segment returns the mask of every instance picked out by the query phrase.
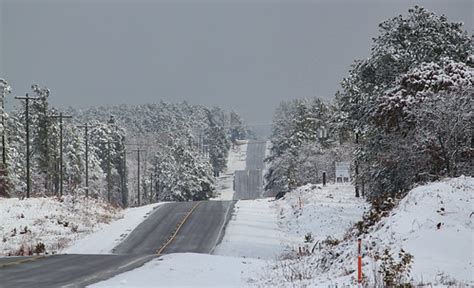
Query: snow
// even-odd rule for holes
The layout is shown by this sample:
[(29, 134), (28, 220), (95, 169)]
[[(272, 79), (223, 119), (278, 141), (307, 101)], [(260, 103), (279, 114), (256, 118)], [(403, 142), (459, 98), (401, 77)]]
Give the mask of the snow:
[(69, 254), (112, 254), (111, 250), (127, 237), (129, 233), (135, 229), (144, 219), (162, 204), (165, 202), (157, 203), (134, 208), (128, 208), (123, 211), (123, 218), (113, 222), (109, 225), (105, 226), (99, 231), (88, 235), (83, 238), (77, 240), (69, 247), (61, 252)]
[(233, 200), (233, 196), (234, 192), (233, 187), (234, 172), (237, 170), (244, 170), (246, 163), (247, 140), (237, 140), (237, 144), (229, 150), (229, 154), (227, 160), (227, 166), (226, 170), (217, 180), (217, 190), (219, 194), (211, 200)]
[(251, 275), (265, 266), (265, 261), (254, 259), (247, 259), (203, 254), (187, 253), (165, 255), (149, 262), (142, 267), (119, 275), (105, 281), (97, 283), (88, 287), (179, 287), (242, 287), (251, 286)]
[[(283, 200), (276, 201), (272, 199), (242, 200), (236, 202), (232, 217), (227, 225), (224, 236), (221, 242), (215, 249), (212, 255), (206, 255), (187, 253), (166, 255), (150, 262), (139, 268), (97, 284), (91, 287), (153, 287), (157, 286), (168, 287), (172, 286), (187, 287), (243, 287), (259, 285), (263, 287), (279, 285), (268, 281), (268, 277), (273, 277), (274, 266), (281, 262), (280, 258), (303, 242), (303, 236), (305, 232), (312, 231), (315, 236), (322, 238), (334, 232), (341, 234), (356, 219), (360, 217), (366, 205), (363, 200), (353, 197), (353, 187), (349, 185), (332, 185), (322, 188), (308, 185), (286, 196)], [(300, 196), (303, 203), (302, 215), (294, 215), (295, 204), (299, 203)], [(323, 220), (318, 226), (312, 226), (311, 217)], [(333, 227), (323, 223), (333, 223)], [(322, 203), (325, 209), (320, 209)], [(297, 208), (298, 214), (302, 211)], [(345, 210), (342, 214), (341, 207)]]
[(276, 202), (280, 211), (280, 224), (286, 232), (286, 239), (295, 239), (294, 244), (301, 244), (306, 234), (310, 232), (316, 241), (320, 241), (325, 239), (329, 236), (336, 238), (341, 238), (347, 229), (360, 219), (363, 213), (369, 206), (364, 199), (355, 197), (354, 186), (347, 184), (329, 184), (326, 186), (309, 184), (298, 188), (292, 192), (286, 194), (283, 201)]
[(267, 199), (260, 199), (256, 200), (243, 200), (236, 202), (232, 216), (226, 228), (224, 236), (221, 242), (214, 251), (214, 254), (219, 255), (275, 260), (285, 249), (285, 236), (280, 230), (277, 220), (277, 213), (274, 202)]
[(75, 239), (84, 235), (100, 229), (112, 221), (121, 217), (120, 209), (108, 205), (105, 201), (88, 198), (66, 196), (62, 198), (29, 198), (21, 200), (17, 198), (0, 198), (0, 217), (1, 221), (0, 230), (0, 255), (27, 255), (33, 252), (39, 243), (44, 244), (46, 253), (57, 253)]
[[(414, 256), (414, 260), (411, 275), (415, 282), (432, 282), (436, 284), (444, 284), (439, 282), (441, 277), (453, 279), (459, 282), (474, 285), (474, 218), (473, 214), (474, 208), (474, 177), (460, 177), (418, 187), (412, 190), (400, 203), (397, 208), (393, 210), (389, 217), (381, 221), (368, 236), (366, 241), (375, 241), (380, 246), (390, 246), (395, 252), (402, 248)], [(440, 229), (436, 228), (440, 222)]]
[[(353, 191), (352, 186), (332, 185), (326, 188), (318, 186), (304, 186), (287, 195), (283, 201), (278, 201), (281, 211), (281, 224), (288, 235), (288, 241), (300, 246), (304, 246), (302, 236), (310, 231), (316, 240), (308, 248), (316, 247), (314, 253), (306, 256), (293, 256), (281, 261), (266, 269), (267, 275), (260, 281), (266, 285), (284, 286), (289, 277), (288, 271), (309, 272), (308, 278), (293, 282), (292, 285), (307, 285), (313, 287), (322, 287), (348, 285), (355, 285), (357, 250), (357, 237), (362, 238), (363, 270), (368, 286), (375, 286), (376, 280), (380, 285), (380, 260), (375, 262), (376, 251), (380, 255), (384, 249), (389, 248), (395, 260), (398, 261), (398, 252), (402, 249), (414, 256), (411, 272), (405, 280), (415, 285), (421, 284), (438, 286), (459, 285), (474, 285), (474, 222), (473, 212), (474, 179), (470, 177), (458, 177), (416, 187), (408, 193), (388, 215), (372, 227), (367, 234), (358, 236), (355, 229), (347, 230), (355, 222), (361, 220), (361, 213), (368, 207), (363, 201), (352, 196)], [(337, 238), (341, 243), (334, 245), (319, 245), (326, 236)]]

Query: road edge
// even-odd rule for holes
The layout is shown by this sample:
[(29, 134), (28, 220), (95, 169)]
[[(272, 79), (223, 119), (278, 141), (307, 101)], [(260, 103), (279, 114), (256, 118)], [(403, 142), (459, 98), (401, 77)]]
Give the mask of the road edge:
[(238, 200), (231, 200), (225, 216), (225, 219), (223, 223), (222, 227), (219, 232), (219, 234), (216, 240), (216, 242), (214, 246), (209, 253), (210, 255), (214, 255), (214, 252), (216, 248), (222, 241), (223, 237), (224, 237), (227, 226), (231, 218), (231, 216), (230, 216), (234, 210), (234, 207)]

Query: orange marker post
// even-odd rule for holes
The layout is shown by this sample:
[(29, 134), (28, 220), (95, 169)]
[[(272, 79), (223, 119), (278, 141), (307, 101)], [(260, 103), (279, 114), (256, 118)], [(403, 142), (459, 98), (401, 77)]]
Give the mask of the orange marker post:
[(359, 284), (362, 283), (362, 264), (361, 247), (361, 240), (359, 237), (358, 242), (358, 282)]

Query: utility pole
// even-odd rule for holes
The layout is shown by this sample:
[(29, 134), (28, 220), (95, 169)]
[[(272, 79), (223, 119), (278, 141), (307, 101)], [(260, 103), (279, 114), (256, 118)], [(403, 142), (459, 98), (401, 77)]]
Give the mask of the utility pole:
[(123, 168), (122, 187), (122, 202), (124, 207), (127, 207), (128, 205), (128, 201), (127, 184), (126, 177), (127, 177), (126, 158), (126, 147), (124, 144), (123, 151)]
[(63, 119), (69, 119), (73, 116), (65, 115), (62, 112), (58, 115), (54, 115), (50, 116), (50, 118), (57, 119), (59, 119), (60, 127), (60, 195), (62, 198), (63, 194), (63, 179), (64, 175), (63, 162)]
[(137, 152), (137, 164), (138, 162), (137, 171), (138, 174), (137, 179), (137, 205), (140, 206), (140, 152), (142, 152), (145, 150), (138, 148), (137, 149), (132, 151)]
[(31, 189), (30, 168), (30, 155), (29, 122), (29, 101), (31, 100), (36, 101), (34, 100), (39, 100), (43, 97), (30, 97), (27, 92), (25, 96), (18, 96), (14, 98), (20, 100), (25, 100), (25, 116), (26, 144), (26, 177), (27, 193), (26, 197), (29, 198), (30, 196)]
[[(87, 122), (82, 125), (76, 126), (79, 128), (84, 128), (84, 132), (85, 152), (85, 187), (86, 197), (90, 196), (89, 195), (89, 129), (98, 126), (96, 125), (91, 125), (91, 124)], [(102, 143), (107, 145), (107, 142)]]
[(110, 146), (111, 142), (109, 140), (107, 143), (107, 197), (109, 204), (111, 201), (111, 188), (112, 190), (111, 184), (112, 186), (111, 179), (111, 170), (110, 148), (111, 150)]

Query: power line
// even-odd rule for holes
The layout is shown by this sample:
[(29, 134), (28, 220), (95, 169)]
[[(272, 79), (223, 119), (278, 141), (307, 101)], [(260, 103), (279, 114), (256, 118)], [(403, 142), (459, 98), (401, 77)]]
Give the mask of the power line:
[(85, 177), (85, 186), (86, 197), (90, 196), (89, 195), (89, 159), (88, 154), (89, 150), (88, 139), (88, 129), (94, 127), (98, 126), (96, 125), (90, 125), (92, 124), (86, 122), (85, 124), (77, 126), (79, 127), (77, 128), (84, 128), (85, 130)]
[(30, 172), (30, 158), (29, 127), (29, 101), (32, 100), (34, 101), (43, 99), (41, 98), (43, 97), (30, 97), (27, 92), (25, 96), (16, 96), (15, 99), (22, 100), (26, 101), (25, 102), (25, 120), (26, 126), (25, 124), (26, 136), (26, 162), (27, 166), (26, 167), (27, 189), (27, 193), (26, 197), (29, 198), (30, 196), (31, 185)]
[(63, 162), (63, 119), (70, 119), (73, 117), (69, 115), (64, 115), (62, 112), (58, 115), (52, 115), (48, 117), (55, 119), (59, 119), (60, 127), (60, 196), (63, 196), (63, 179), (64, 175)]
[(147, 150), (142, 149), (141, 150), (139, 146), (137, 149), (131, 151), (133, 152), (137, 152), (137, 178), (138, 176), (137, 183), (137, 206), (140, 206), (140, 170), (140, 152), (143, 152)]

